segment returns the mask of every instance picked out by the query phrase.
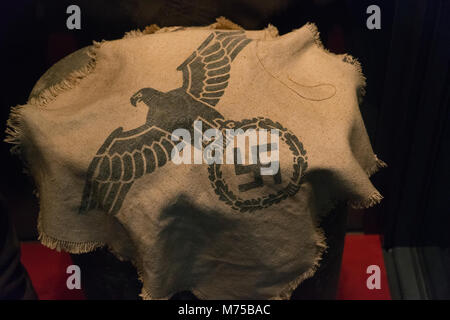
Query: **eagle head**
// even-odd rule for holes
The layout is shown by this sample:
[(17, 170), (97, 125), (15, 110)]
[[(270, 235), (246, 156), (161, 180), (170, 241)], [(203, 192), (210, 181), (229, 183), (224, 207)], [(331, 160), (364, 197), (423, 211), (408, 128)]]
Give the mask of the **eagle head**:
[(141, 101), (145, 103), (149, 106), (151, 104), (151, 100), (156, 97), (160, 95), (160, 91), (150, 88), (145, 88), (141, 89), (131, 96), (130, 101), (132, 105), (136, 107), (137, 103)]

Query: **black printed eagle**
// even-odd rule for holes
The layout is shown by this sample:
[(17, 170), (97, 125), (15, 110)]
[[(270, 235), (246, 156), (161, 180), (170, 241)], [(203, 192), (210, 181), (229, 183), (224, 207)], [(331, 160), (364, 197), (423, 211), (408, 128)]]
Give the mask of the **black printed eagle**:
[(135, 93), (129, 100), (134, 107), (139, 102), (145, 103), (149, 109), (145, 124), (133, 130), (125, 131), (120, 127), (113, 131), (100, 148), (88, 167), (87, 176), (80, 206), (79, 213), (85, 213), (92, 209), (99, 209), (109, 214), (115, 214), (119, 211), (126, 196), (135, 181), (144, 175), (150, 173), (170, 160), (171, 151), (175, 146), (171, 138), (171, 134), (175, 129), (184, 128), (193, 133), (193, 124), (195, 120), (202, 118), (212, 123), (214, 119), (223, 119), (222, 115), (214, 109), (227, 87), (230, 76), (231, 63), (239, 53), (251, 40), (246, 37), (244, 31), (215, 31), (177, 68), (183, 75), (183, 86), (165, 93), (151, 88), (144, 88)]

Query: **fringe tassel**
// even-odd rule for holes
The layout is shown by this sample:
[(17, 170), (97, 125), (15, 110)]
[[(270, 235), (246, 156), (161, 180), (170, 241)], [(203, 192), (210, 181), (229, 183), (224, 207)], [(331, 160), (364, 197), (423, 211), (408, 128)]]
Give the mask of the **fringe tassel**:
[(124, 36), (123, 37), (124, 39), (131, 38), (136, 38), (145, 35), (157, 33), (161, 28), (157, 25), (156, 24), (152, 24), (148, 26), (146, 26), (144, 30), (136, 29), (138, 30), (133, 30), (126, 32)]
[(350, 206), (355, 209), (363, 209), (371, 207), (379, 203), (380, 203), (383, 198), (383, 197), (378, 191), (374, 191), (370, 196), (365, 199), (361, 200), (350, 200), (349, 203)]
[(213, 29), (230, 30), (243, 30), (243, 28), (241, 26), (222, 16), (217, 18), (216, 17), (216, 22), (208, 26), (209, 29)]
[(150, 294), (148, 292), (144, 286), (145, 285), (143, 285), (141, 293), (139, 295), (142, 299), (143, 300), (154, 300)]
[[(175, 26), (160, 28), (157, 24), (153, 24), (148, 26), (143, 30), (133, 30), (126, 32), (123, 38), (126, 39), (131, 38), (135, 38), (146, 35), (150, 34), (159, 33), (171, 32), (183, 30), (185, 29), (185, 27)], [(222, 16), (217, 18), (216, 17), (216, 22), (203, 28), (209, 29), (232, 30), (243, 30), (243, 28)], [(277, 33), (278, 35), (278, 30)]]
[(386, 168), (388, 165), (383, 161), (378, 158), (376, 154), (374, 155), (375, 159), (375, 163), (373, 167), (369, 168), (366, 172), (369, 177), (371, 177), (374, 173), (378, 172), (381, 168)]
[(11, 108), (9, 117), (7, 121), (6, 131), (5, 129), (6, 136), (4, 142), (8, 143), (13, 145), (10, 150), (12, 154), (20, 156), (21, 152), (21, 145), (23, 133), (22, 126), (21, 110), (25, 105), (18, 105)]
[(57, 251), (63, 251), (75, 254), (87, 253), (93, 251), (98, 248), (105, 246), (105, 244), (96, 242), (75, 242), (60, 240), (54, 238), (48, 235), (41, 231), (40, 230), (38, 240), (45, 246), (51, 249), (55, 249)]
[(319, 32), (317, 27), (316, 24), (309, 22), (307, 22), (305, 26), (309, 30), (313, 37), (313, 40), (318, 47), (324, 50), (328, 53), (330, 53), (324, 46), (320, 38), (320, 32)]
[(278, 37), (279, 36), (279, 32), (277, 28), (273, 25), (272, 24), (268, 24), (268, 25), (264, 30), (268, 36), (267, 39), (273, 39)]
[(145, 285), (143, 273), (143, 266), (136, 263), (135, 266), (137, 271), (138, 279), (142, 284), (142, 287), (141, 292), (139, 295), (142, 299), (143, 300), (155, 300), (145, 287)]

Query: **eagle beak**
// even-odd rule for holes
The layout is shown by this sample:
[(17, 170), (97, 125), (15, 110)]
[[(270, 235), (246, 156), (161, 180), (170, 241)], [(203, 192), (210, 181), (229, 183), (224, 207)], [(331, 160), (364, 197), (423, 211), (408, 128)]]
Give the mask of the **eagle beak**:
[(137, 102), (138, 98), (136, 96), (132, 96), (130, 99), (131, 104), (135, 107), (136, 107)]

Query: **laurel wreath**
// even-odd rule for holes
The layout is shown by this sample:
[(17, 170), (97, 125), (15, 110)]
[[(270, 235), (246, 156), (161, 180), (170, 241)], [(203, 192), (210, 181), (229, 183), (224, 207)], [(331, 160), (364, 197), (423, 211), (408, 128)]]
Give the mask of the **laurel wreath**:
[(243, 199), (231, 191), (222, 174), (221, 164), (213, 163), (208, 168), (209, 178), (212, 186), (219, 199), (227, 204), (232, 208), (241, 212), (251, 212), (269, 207), (287, 198), (296, 194), (300, 188), (300, 182), (308, 166), (306, 152), (303, 145), (294, 134), (285, 128), (279, 123), (263, 117), (243, 120), (238, 122), (232, 120), (220, 121), (220, 124), (223, 129), (243, 129), (244, 131), (248, 129), (264, 129), (268, 130), (275, 129), (279, 130), (281, 141), (287, 144), (293, 155), (293, 173), (287, 186), (283, 189), (275, 193), (273, 193), (253, 199)]

